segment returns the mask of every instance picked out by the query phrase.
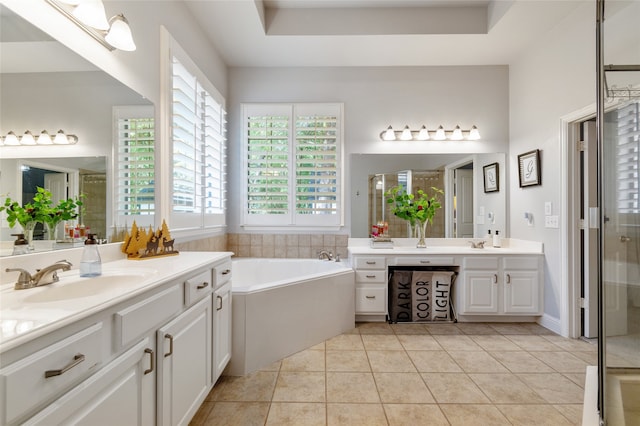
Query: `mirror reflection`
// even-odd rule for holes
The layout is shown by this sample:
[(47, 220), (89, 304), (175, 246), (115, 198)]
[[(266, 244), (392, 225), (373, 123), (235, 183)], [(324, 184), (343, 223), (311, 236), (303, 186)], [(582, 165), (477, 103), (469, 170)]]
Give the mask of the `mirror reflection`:
[[(38, 185), (61, 196), (73, 197), (85, 193), (84, 204), (79, 221), (88, 226), (101, 238), (108, 238), (113, 231), (115, 206), (112, 201), (111, 193), (116, 184), (111, 164), (118, 161), (113, 153), (127, 150), (113, 150), (120, 138), (127, 144), (128, 132), (118, 127), (123, 118), (140, 118), (140, 114), (123, 117), (121, 111), (129, 111), (133, 108), (145, 107), (144, 117), (154, 118), (153, 104), (140, 95), (0, 5), (0, 48), (2, 52), (0, 88), (0, 134), (6, 135), (10, 130), (21, 136), (28, 129), (35, 135), (46, 129), (52, 135), (62, 128), (66, 133), (78, 135), (78, 141), (76, 145), (16, 146), (0, 146), (0, 202), (8, 196), (22, 204), (28, 203)], [(19, 227), (9, 228), (4, 213), (0, 213), (0, 241), (4, 255), (9, 247), (9, 255), (15, 238), (9, 234), (20, 232)], [(46, 230), (41, 224), (34, 234), (35, 239), (47, 239)], [(62, 236), (63, 228), (55, 233)]]
[[(352, 237), (365, 238), (370, 236), (372, 227), (380, 220), (388, 222), (390, 237), (408, 237), (409, 228), (404, 221), (394, 217), (386, 203), (384, 193), (398, 184), (407, 185), (407, 179), (413, 184), (412, 193), (422, 188), (429, 194), (431, 186), (445, 190), (441, 199), (443, 206), (436, 214), (433, 226), (428, 226), (427, 237), (432, 238), (448, 237), (453, 238), (483, 238), (489, 229), (504, 232), (506, 220), (505, 161), (505, 153), (488, 154), (352, 154), (351, 159), (351, 182), (352, 208), (351, 213)], [(499, 164), (499, 191), (485, 192), (483, 174), (483, 167), (494, 162)]]

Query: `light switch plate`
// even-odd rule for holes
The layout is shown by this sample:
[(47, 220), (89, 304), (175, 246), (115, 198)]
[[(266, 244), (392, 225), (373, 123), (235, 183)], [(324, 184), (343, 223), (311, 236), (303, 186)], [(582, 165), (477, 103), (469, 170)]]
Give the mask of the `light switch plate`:
[(550, 202), (545, 202), (544, 206), (545, 210), (545, 215), (548, 216), (552, 215), (552, 203)]
[(556, 215), (548, 215), (550, 216), (545, 216), (545, 228), (559, 228), (559, 217)]

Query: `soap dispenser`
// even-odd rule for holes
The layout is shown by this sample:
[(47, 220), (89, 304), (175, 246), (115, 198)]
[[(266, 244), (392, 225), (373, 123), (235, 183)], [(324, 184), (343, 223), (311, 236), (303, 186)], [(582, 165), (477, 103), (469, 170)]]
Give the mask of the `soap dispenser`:
[(493, 238), (493, 247), (499, 248), (500, 246), (501, 248), (501, 239), (499, 235), (499, 231), (496, 230), (494, 235)]
[(14, 240), (14, 245), (12, 255), (29, 254), (28, 241), (24, 238), (24, 234), (20, 233), (21, 234), (10, 234), (17, 237), (15, 241)]
[(85, 244), (84, 250), (81, 258), (79, 270), (81, 277), (93, 277), (101, 275), (102, 270), (101, 265), (101, 259), (98, 251), (97, 242), (94, 237), (94, 234), (88, 234)]

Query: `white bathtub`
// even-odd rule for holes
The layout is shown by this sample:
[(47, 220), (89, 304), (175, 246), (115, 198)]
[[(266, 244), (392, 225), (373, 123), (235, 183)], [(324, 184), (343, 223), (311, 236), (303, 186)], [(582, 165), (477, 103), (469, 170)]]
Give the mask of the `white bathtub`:
[(314, 259), (283, 259), (241, 258), (233, 261), (232, 298), (233, 321), (232, 326), (232, 357), (225, 374), (244, 375), (262, 368), (276, 361), (354, 328), (355, 324), (355, 295), (354, 272), (347, 263), (323, 261)]

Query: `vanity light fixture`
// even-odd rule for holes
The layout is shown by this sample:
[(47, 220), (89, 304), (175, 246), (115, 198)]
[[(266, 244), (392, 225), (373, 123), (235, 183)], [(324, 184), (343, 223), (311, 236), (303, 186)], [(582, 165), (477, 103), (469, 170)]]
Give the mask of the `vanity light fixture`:
[(465, 140), (480, 140), (480, 134), (478, 128), (474, 125), (468, 130), (464, 130), (457, 124), (453, 130), (447, 130), (441, 125), (435, 130), (428, 130), (424, 125), (418, 130), (411, 130), (408, 125), (402, 130), (395, 130), (390, 126), (380, 133), (380, 139), (387, 141), (393, 141), (397, 140), (408, 141), (420, 141), (433, 140), (442, 141), (447, 139), (456, 141)]
[(44, 129), (35, 139), (31, 131), (27, 130), (22, 137), (18, 137), (13, 131), (9, 131), (6, 136), (0, 138), (0, 145), (9, 146), (28, 146), (51, 145), (72, 145), (78, 143), (78, 137), (75, 135), (70, 134), (70, 135), (65, 134), (63, 130), (59, 130), (54, 138), (52, 139), (48, 132)]
[(104, 6), (102, 0), (46, 0), (49, 4), (65, 16), (80, 28), (108, 49), (112, 51), (116, 49), (127, 51), (132, 51), (136, 50), (136, 46), (133, 40), (131, 29), (127, 20), (122, 13), (107, 19)]

